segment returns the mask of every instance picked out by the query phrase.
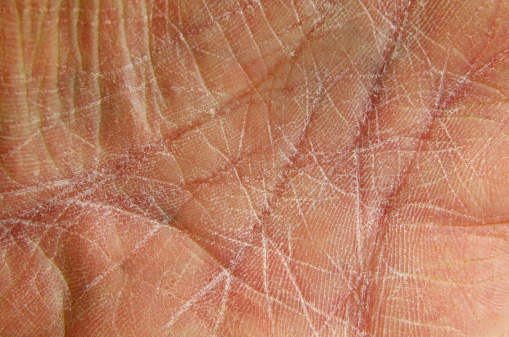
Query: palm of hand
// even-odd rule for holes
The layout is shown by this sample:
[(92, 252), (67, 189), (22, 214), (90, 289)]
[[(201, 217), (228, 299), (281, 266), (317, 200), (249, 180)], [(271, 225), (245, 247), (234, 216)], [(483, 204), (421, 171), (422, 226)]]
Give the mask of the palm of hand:
[(4, 55), (2, 63), (1, 200), (2, 205), (0, 291), (0, 331), (6, 335), (22, 335), (245, 336), (500, 335), (506, 332), (509, 306), (508, 224), (507, 133), (507, 23), (499, 20), (509, 13), (503, 2), (479, 9), (477, 4), (362, 3), (262, 2), (167, 2), (143, 6), (89, 5), (22, 11), (18, 17), (9, 6), (1, 13)]

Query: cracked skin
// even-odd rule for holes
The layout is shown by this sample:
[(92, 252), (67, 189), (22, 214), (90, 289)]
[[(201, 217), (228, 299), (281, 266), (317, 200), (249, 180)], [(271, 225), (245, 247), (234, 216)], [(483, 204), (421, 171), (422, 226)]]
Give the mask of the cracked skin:
[(408, 0), (388, 1), (265, 0), (27, 1), (3, 0), (0, 9), (0, 336), (509, 336), (509, 38), (509, 2), (501, 0), (443, 1)]

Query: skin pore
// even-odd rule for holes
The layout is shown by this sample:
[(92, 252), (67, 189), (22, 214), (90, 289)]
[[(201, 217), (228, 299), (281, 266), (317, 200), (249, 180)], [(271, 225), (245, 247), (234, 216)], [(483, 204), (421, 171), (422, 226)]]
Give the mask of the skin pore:
[(505, 0), (377, 0), (332, 1), (328, 0), (137, 0), (27, 1), (1, 0), (0, 13), (0, 336), (509, 336), (509, 6)]

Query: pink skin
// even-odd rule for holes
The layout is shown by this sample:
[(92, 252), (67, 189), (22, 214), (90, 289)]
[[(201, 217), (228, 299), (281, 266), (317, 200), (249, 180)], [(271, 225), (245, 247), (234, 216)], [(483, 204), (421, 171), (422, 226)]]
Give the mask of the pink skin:
[(0, 13), (0, 336), (509, 336), (509, 2), (503, 0), (439, 1), (180, 0), (126, 1), (17, 1), (1, 0)]

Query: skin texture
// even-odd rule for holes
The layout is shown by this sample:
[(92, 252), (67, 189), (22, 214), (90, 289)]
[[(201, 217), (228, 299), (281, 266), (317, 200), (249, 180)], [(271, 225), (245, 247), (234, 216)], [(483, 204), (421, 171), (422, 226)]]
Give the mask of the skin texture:
[(98, 1), (0, 1), (0, 336), (509, 336), (509, 2), (502, 0), (440, 1), (210, 0)]

